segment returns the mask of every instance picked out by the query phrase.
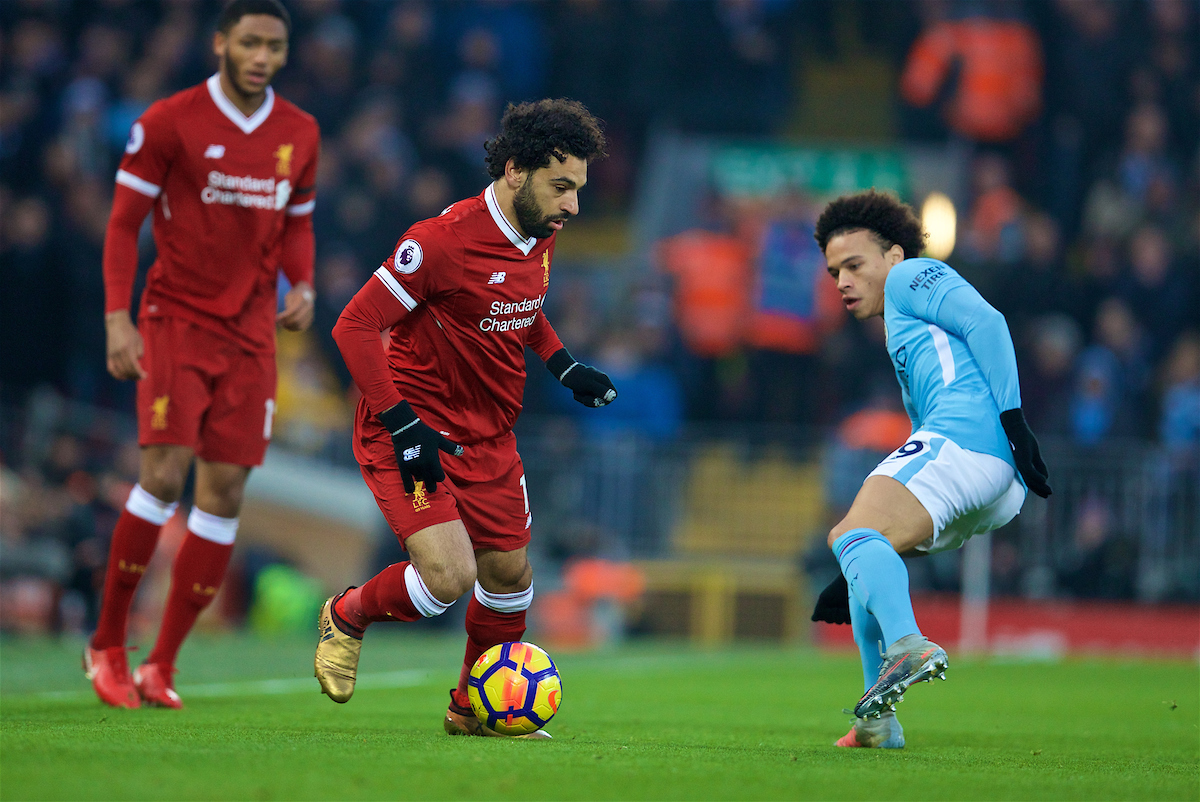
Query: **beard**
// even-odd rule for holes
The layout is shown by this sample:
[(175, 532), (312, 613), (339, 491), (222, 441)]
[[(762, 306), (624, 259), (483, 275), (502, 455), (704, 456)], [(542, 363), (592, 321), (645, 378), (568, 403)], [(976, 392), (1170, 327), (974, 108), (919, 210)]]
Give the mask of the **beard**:
[(238, 79), (238, 74), (230, 58), (227, 56), (222, 58), (219, 65), (221, 70), (225, 73), (230, 85), (235, 91), (245, 99), (251, 99), (261, 96), (265, 94), (265, 88), (262, 90), (257, 90), (245, 87)]
[(527, 236), (539, 239), (547, 238), (555, 233), (555, 229), (551, 228), (550, 223), (557, 220), (564, 220), (566, 216), (543, 215), (532, 190), (531, 182), (527, 179), (514, 195), (514, 208), (519, 226)]

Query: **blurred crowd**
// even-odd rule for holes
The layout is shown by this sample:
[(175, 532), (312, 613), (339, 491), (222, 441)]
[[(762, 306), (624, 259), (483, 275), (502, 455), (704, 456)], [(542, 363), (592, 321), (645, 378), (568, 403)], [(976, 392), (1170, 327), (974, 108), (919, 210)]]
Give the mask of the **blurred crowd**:
[[(1189, 0), (925, 0), (910, 3), (795, 0), (396, 0), (285, 0), (294, 18), (290, 56), (275, 89), (317, 118), (323, 135), (316, 214), (318, 309), (312, 334), (280, 343), (280, 439), (314, 452), (342, 443), (353, 389), (329, 334), (336, 317), (408, 225), (484, 188), (483, 147), (507, 102), (563, 94), (581, 100), (606, 121), (611, 156), (591, 169), (585, 214), (628, 223), (652, 134), (662, 131), (763, 141), (803, 140), (814, 62), (848, 69), (868, 57), (883, 66), (890, 99), (878, 112), (887, 141), (934, 144), (962, 153), (970, 179), (951, 262), (1008, 318), (1018, 348), (1026, 413), (1038, 434), (1086, 446), (1126, 437), (1161, 442), (1195, 471), (1200, 440), (1200, 18)], [(15, 547), (42, 539), (66, 545), (38, 557), (75, 585), (102, 554), (119, 488), (133, 479), (121, 437), (98, 437), (75, 417), (41, 431), (29, 395), (47, 387), (89, 408), (131, 412), (133, 389), (105, 373), (101, 254), (115, 171), (132, 122), (154, 101), (212, 74), (211, 32), (220, 4), (214, 0), (6, 0), (0, 7), (0, 365), (5, 571)], [(565, 255), (548, 303), (549, 316), (573, 351), (607, 369), (621, 387), (622, 403), (579, 421), (584, 436), (602, 440), (621, 430), (667, 441), (689, 424), (743, 422), (812, 426), (839, 431), (842, 444), (876, 442), (901, 413), (878, 319), (859, 325), (839, 309), (810, 234), (820, 199), (776, 198), (769, 205), (701, 216), (698, 229), (655, 246), (649, 271), (576, 269)], [(541, 371), (533, 369), (526, 402), (534, 414), (577, 414)], [(141, 239), (143, 270), (154, 257), (147, 227)]]

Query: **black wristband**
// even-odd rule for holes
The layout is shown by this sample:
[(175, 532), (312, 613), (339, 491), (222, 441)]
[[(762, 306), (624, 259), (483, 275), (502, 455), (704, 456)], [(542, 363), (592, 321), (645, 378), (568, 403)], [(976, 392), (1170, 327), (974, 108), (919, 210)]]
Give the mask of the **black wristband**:
[(546, 360), (545, 364), (547, 368), (554, 376), (561, 383), (565, 375), (574, 367), (579, 364), (571, 355), (565, 347), (558, 350)]

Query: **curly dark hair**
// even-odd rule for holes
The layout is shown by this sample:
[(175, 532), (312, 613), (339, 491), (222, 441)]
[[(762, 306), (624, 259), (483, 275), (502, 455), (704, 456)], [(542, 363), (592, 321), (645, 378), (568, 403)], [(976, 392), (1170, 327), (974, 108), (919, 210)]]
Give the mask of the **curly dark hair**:
[(827, 205), (817, 221), (814, 237), (823, 253), (832, 237), (858, 230), (865, 230), (871, 233), (885, 251), (895, 244), (901, 245), (906, 259), (917, 257), (924, 249), (926, 236), (919, 218), (912, 207), (890, 194), (872, 189), (840, 197)]
[(580, 102), (563, 98), (508, 105), (501, 121), (501, 132), (494, 138), (485, 143), (487, 171), (494, 180), (501, 177), (510, 158), (523, 170), (535, 170), (549, 165), (551, 155), (562, 163), (568, 154), (589, 162), (605, 158), (607, 143), (599, 120)]

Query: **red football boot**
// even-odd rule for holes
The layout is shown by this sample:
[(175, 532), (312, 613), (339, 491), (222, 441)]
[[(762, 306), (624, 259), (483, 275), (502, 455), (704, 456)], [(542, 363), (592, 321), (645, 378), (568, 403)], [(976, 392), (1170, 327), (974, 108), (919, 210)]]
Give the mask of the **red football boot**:
[(134, 670), (133, 682), (143, 702), (150, 706), (163, 707), (174, 709), (182, 709), (183, 703), (173, 687), (173, 674), (177, 671), (173, 667), (155, 663), (144, 663)]
[(120, 708), (136, 709), (140, 707), (140, 699), (129, 672), (125, 647), (114, 647), (103, 649), (92, 649), (89, 643), (83, 651), (83, 667), (86, 677), (90, 680), (97, 695), (105, 704)]

